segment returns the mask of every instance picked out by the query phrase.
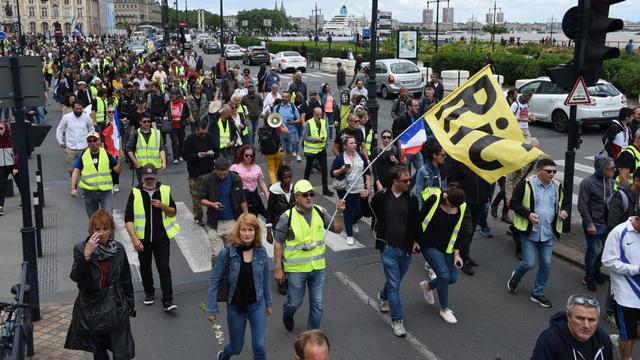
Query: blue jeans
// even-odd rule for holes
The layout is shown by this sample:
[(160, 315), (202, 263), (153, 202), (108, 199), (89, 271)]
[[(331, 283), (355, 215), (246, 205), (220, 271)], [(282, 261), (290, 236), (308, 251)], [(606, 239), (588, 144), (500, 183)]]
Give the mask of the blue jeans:
[(595, 224), (596, 230), (596, 235), (591, 235), (587, 234), (587, 224), (583, 222), (583, 229), (585, 234), (587, 245), (585, 253), (585, 276), (589, 277), (593, 277), (595, 274), (600, 272), (601, 264), (602, 249), (607, 236), (607, 227), (603, 224)]
[(286, 134), (280, 134), (281, 145), (285, 153), (291, 154), (297, 151), (299, 140), (297, 129), (294, 127), (288, 127), (290, 133)]
[(334, 117), (334, 113), (326, 113), (328, 132), (328, 138), (327, 140), (333, 139), (334, 122), (333, 117)]
[(112, 191), (95, 191), (81, 190), (85, 198), (85, 207), (88, 217), (91, 217), (95, 211), (96, 211), (100, 208), (104, 208), (110, 214), (112, 214)]
[(37, 105), (36, 110), (37, 112), (35, 117), (36, 123), (42, 125), (46, 124), (45, 111), (45, 107), (42, 105), (38, 106)]
[(227, 317), (229, 336), (229, 342), (224, 348), (220, 356), (220, 359), (226, 360), (231, 358), (232, 355), (239, 355), (243, 349), (247, 320), (249, 321), (251, 330), (252, 347), (254, 356), (253, 359), (266, 359), (265, 342), (266, 314), (266, 306), (264, 300), (250, 305), (246, 313), (242, 313), (238, 312), (235, 305), (231, 304), (227, 304)]
[[(360, 193), (354, 194), (348, 194), (345, 200), (344, 223), (345, 229), (347, 236), (353, 236), (353, 225), (362, 217), (361, 200)], [(343, 198), (347, 191), (337, 191), (339, 198)]]
[(437, 290), (438, 298), (441, 308), (448, 308), (448, 286), (454, 284), (458, 278), (458, 271), (454, 264), (454, 254), (447, 254), (435, 248), (422, 248), (422, 254), (424, 258), (429, 264), (436, 274), (437, 278), (433, 280), (429, 281), (429, 288), (433, 290)]
[(480, 218), (480, 222), (481, 230), (485, 230), (490, 231), (490, 229), (488, 223), (488, 217), (491, 204), (491, 197), (492, 197), (495, 190), (495, 183), (490, 186), (490, 196), (486, 203), (484, 204)]
[(402, 248), (386, 245), (380, 252), (381, 260), (385, 276), (385, 282), (384, 286), (379, 292), (381, 299), (389, 301), (391, 319), (395, 321), (403, 319), (403, 308), (400, 297), (400, 284), (411, 263), (411, 254)]
[(412, 165), (415, 170), (415, 171), (412, 176), (411, 180), (412, 188), (415, 183), (416, 174), (420, 169), (423, 165), (424, 163), (422, 155), (419, 151), (417, 154), (410, 154), (406, 156), (406, 158), (405, 162), (407, 169), (411, 170)]
[(255, 119), (250, 119), (249, 134), (250, 143), (251, 145), (255, 144), (255, 137), (257, 133), (259, 126), (259, 118), (253, 118)]
[(530, 240), (526, 234), (521, 234), (520, 238), (522, 249), (523, 260), (518, 265), (515, 270), (514, 279), (518, 281), (523, 277), (526, 272), (530, 270), (535, 266), (537, 256), (539, 263), (539, 268), (536, 276), (535, 285), (532, 294), (536, 296), (540, 296), (544, 295), (544, 289), (548, 281), (551, 269), (552, 249), (556, 242), (556, 238), (542, 242)]
[(293, 316), (298, 308), (302, 304), (305, 294), (305, 284), (309, 289), (309, 298), (310, 308), (307, 326), (307, 330), (318, 329), (322, 320), (323, 310), (323, 289), (325, 277), (325, 269), (303, 273), (297, 272), (296, 273), (290, 272), (287, 273), (287, 279), (288, 285), (287, 298), (283, 305), (283, 314), (286, 316)]

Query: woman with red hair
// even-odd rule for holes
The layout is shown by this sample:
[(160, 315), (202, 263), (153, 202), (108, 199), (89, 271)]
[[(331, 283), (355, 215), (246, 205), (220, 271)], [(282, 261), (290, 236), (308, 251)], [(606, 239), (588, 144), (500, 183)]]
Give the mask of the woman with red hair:
[(19, 184), (18, 169), (19, 169), (18, 156), (13, 144), (11, 134), (10, 124), (5, 121), (0, 121), (0, 216), (4, 215), (4, 207), (5, 197), (7, 190), (8, 176), (12, 175), (14, 180), (17, 185)]

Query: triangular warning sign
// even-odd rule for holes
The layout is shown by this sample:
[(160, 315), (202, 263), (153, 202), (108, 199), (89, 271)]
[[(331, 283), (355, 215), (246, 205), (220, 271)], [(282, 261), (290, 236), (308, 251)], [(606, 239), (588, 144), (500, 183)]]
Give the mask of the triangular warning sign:
[(569, 106), (576, 105), (582, 105), (591, 104), (591, 102), (587, 87), (582, 77), (583, 76), (579, 76), (573, 88), (569, 94), (565, 101), (565, 105)]

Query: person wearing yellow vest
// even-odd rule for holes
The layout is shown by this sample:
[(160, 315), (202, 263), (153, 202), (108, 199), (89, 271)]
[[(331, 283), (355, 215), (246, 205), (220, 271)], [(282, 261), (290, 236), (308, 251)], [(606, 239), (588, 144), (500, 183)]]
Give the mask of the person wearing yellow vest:
[(614, 191), (615, 191), (622, 187), (627, 187), (632, 183), (630, 176), (636, 169), (640, 168), (640, 132), (635, 133), (632, 143), (620, 153), (616, 161), (616, 166), (618, 170), (618, 175), (615, 179), (614, 186)]
[[(214, 151), (221, 156), (233, 163), (235, 159), (235, 152), (237, 139), (238, 137), (236, 128), (234, 123), (230, 116), (231, 112), (230, 104), (225, 104), (215, 113), (210, 112), (207, 117), (208, 129), (213, 139), (214, 147)], [(210, 105), (210, 111), (213, 110), (214, 101)]]
[(92, 216), (94, 212), (100, 208), (105, 208), (111, 215), (112, 211), (112, 189), (113, 185), (111, 173), (112, 169), (115, 173), (120, 173), (122, 169), (123, 157), (122, 152), (117, 159), (108, 154), (102, 146), (100, 135), (95, 131), (87, 134), (88, 148), (78, 154), (74, 162), (74, 169), (71, 178), (71, 185), (70, 196), (75, 197), (79, 196), (77, 188), (79, 179), (79, 186), (82, 190), (85, 202), (85, 207), (88, 217)]
[(42, 70), (45, 80), (47, 81), (48, 87), (50, 87), (53, 76), (53, 61), (49, 58), (45, 58), (42, 62)]
[(177, 307), (173, 302), (173, 295), (170, 262), (170, 240), (178, 234), (181, 229), (176, 217), (176, 205), (172, 196), (170, 186), (158, 182), (157, 168), (151, 164), (146, 164), (143, 168), (142, 175), (143, 183), (132, 189), (126, 205), (124, 218), (127, 231), (135, 249), (138, 253), (141, 277), (145, 294), (144, 305), (150, 305), (154, 303), (155, 295), (154, 281), (151, 267), (152, 257), (155, 258), (162, 294), (161, 302), (165, 311), (176, 311)]
[[(436, 274), (436, 278), (429, 281), (425, 280), (419, 284), (426, 302), (431, 305), (435, 303), (433, 291), (437, 290), (440, 307), (439, 316), (449, 324), (457, 324), (457, 319), (449, 307), (448, 298), (448, 287), (456, 282), (458, 278), (458, 269), (462, 268), (464, 262), (460, 254), (460, 248), (462, 244), (462, 237), (458, 237), (464, 217), (467, 206), (465, 202), (465, 195), (458, 183), (451, 183), (444, 192), (438, 189), (421, 194), (424, 202), (418, 217), (421, 222), (421, 234), (418, 238), (423, 257), (430, 265)], [(410, 180), (409, 175), (406, 180)]]
[(242, 95), (233, 95), (229, 103), (231, 110), (230, 116), (234, 121), (234, 123), (239, 132), (239, 138), (238, 145), (245, 144), (249, 142), (249, 128), (251, 120), (250, 121), (248, 109), (245, 106), (241, 104)]
[[(274, 255), (275, 267), (274, 278), (279, 283), (284, 282), (286, 273), (288, 287), (286, 300), (283, 305), (283, 322), (286, 329), (291, 332), (294, 327), (294, 314), (303, 301), (305, 288), (309, 286), (309, 300), (310, 306), (307, 329), (318, 329), (322, 320), (323, 310), (323, 290), (325, 279), (325, 231), (331, 222), (331, 216), (326, 209), (314, 204), (315, 191), (312, 184), (307, 180), (299, 180), (294, 186), (293, 191), (295, 199), (295, 206), (286, 211), (281, 215), (275, 228)], [(344, 200), (338, 200), (336, 207), (337, 214), (334, 221), (332, 231), (339, 234), (343, 227), (343, 214), (345, 207)]]
[(313, 109), (313, 118), (309, 119), (304, 125), (303, 134), (303, 148), (306, 160), (304, 172), (304, 179), (309, 180), (314, 161), (318, 160), (320, 164), (321, 180), (322, 181), (323, 195), (332, 197), (335, 194), (329, 190), (328, 183), (327, 155), (326, 151), (328, 135), (328, 127), (327, 120), (322, 118), (322, 108), (318, 107)]
[(365, 140), (364, 142), (366, 150), (366, 155), (368, 160), (371, 160), (372, 150), (373, 150), (372, 146), (374, 135), (374, 131), (371, 125), (368, 123), (369, 119), (368, 111), (361, 107), (356, 110), (356, 114), (360, 121), (360, 129), (362, 132)]
[(411, 254), (417, 252), (420, 248), (417, 242), (419, 233), (418, 204), (416, 197), (410, 192), (409, 185), (411, 176), (408, 169), (402, 166), (393, 166), (390, 171), (392, 179), (392, 183), (390, 187), (376, 193), (371, 202), (371, 209), (377, 220), (374, 227), (375, 233), (375, 248), (380, 251), (380, 255), (385, 277), (384, 287), (378, 292), (378, 304), (380, 312), (390, 312), (392, 322), (391, 326), (395, 335), (401, 337), (405, 336), (406, 332), (403, 325), (403, 311), (400, 296), (400, 288), (401, 282), (411, 263)]
[(100, 88), (97, 92), (97, 96), (95, 96), (93, 102), (92, 100), (91, 116), (94, 126), (99, 133), (105, 125), (107, 114), (107, 109), (109, 105), (109, 101), (107, 97), (107, 93), (106, 89)]
[(145, 112), (139, 115), (140, 119), (140, 128), (130, 136), (127, 145), (127, 153), (136, 170), (136, 174), (138, 179), (138, 183), (142, 183), (141, 177), (143, 166), (150, 163), (160, 170), (166, 170), (166, 154), (165, 145), (159, 130), (155, 129), (151, 127), (151, 115)]
[(569, 216), (566, 210), (571, 203), (563, 198), (563, 191), (562, 184), (554, 178), (557, 171), (555, 162), (550, 159), (540, 159), (537, 164), (538, 173), (531, 176), (518, 184), (514, 191), (510, 204), (511, 209), (515, 212), (514, 227), (519, 233), (523, 259), (512, 273), (507, 285), (508, 292), (512, 294), (516, 292), (519, 283), (524, 274), (535, 266), (536, 259), (539, 259), (539, 267), (534, 287), (529, 300), (549, 309), (552, 305), (551, 301), (544, 296), (545, 287), (548, 281), (551, 269), (552, 250), (562, 231), (563, 221)]

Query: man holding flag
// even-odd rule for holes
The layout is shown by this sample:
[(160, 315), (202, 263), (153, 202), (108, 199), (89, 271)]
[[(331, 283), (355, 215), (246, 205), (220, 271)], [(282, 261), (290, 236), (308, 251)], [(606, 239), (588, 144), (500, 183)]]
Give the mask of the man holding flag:
[[(105, 148), (108, 154), (114, 158), (119, 156), (121, 148), (121, 136), (120, 132), (122, 128), (117, 109), (110, 105), (107, 110), (105, 125), (101, 133)], [(119, 192), (119, 173), (112, 170), (111, 175), (113, 183), (113, 193)]]
[(392, 130), (394, 138), (400, 137), (399, 144), (402, 154), (402, 160), (410, 171), (412, 164), (416, 172), (412, 175), (411, 182), (412, 188), (415, 183), (415, 177), (417, 172), (423, 165), (423, 158), (421, 152), (422, 147), (426, 140), (426, 125), (423, 119), (419, 114), (420, 105), (417, 99), (411, 98), (406, 102), (406, 113), (393, 121)]

